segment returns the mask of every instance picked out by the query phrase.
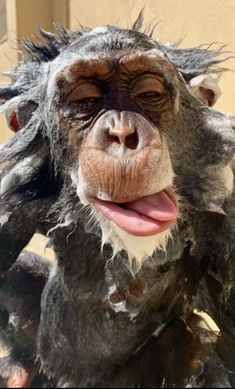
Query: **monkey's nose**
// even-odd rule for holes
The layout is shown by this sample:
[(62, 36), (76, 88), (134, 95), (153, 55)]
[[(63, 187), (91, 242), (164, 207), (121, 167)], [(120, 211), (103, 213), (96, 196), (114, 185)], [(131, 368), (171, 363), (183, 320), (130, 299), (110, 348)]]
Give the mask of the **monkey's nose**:
[(130, 149), (136, 149), (138, 146), (138, 134), (135, 128), (134, 128), (127, 126), (121, 126), (120, 128), (114, 127), (113, 127), (109, 129), (109, 133), (110, 137), (114, 142), (119, 143), (123, 146)]

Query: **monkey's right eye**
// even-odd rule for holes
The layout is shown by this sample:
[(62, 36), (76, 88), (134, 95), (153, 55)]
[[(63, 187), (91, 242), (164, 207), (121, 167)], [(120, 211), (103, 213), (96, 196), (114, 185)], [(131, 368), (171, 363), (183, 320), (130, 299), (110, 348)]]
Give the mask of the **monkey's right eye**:
[(102, 99), (103, 95), (102, 91), (98, 85), (92, 82), (86, 82), (82, 84), (77, 86), (68, 94), (67, 99), (67, 103), (75, 105), (78, 110), (82, 112), (88, 111), (93, 109), (97, 107), (100, 103)]
[(86, 98), (88, 99), (83, 99), (76, 102), (75, 101), (76, 107), (77, 109), (82, 112), (90, 111), (90, 110), (94, 109), (100, 105), (101, 99), (102, 98)]

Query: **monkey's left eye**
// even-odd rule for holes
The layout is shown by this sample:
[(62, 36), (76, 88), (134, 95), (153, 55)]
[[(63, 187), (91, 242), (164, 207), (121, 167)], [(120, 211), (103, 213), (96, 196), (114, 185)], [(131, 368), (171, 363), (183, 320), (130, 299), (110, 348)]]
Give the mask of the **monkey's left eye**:
[(139, 100), (141, 101), (145, 101), (149, 102), (158, 100), (160, 98), (164, 95), (165, 95), (165, 88), (162, 82), (157, 78), (153, 76), (146, 75), (139, 78), (138, 79), (135, 83), (133, 87), (132, 94), (134, 98)]
[(94, 83), (89, 82), (88, 84), (87, 82), (77, 86), (68, 94), (67, 99), (67, 103), (75, 105), (78, 110), (83, 112), (91, 110), (97, 107), (101, 102), (103, 95), (103, 94), (99, 86)]
[(158, 98), (162, 95), (160, 93), (152, 91), (147, 92), (141, 93), (136, 96), (139, 98)]

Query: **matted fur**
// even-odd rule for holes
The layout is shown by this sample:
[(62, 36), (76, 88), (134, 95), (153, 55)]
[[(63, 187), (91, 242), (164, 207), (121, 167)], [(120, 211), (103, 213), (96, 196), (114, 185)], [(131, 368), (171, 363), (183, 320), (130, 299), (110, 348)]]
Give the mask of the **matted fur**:
[[(157, 358), (155, 347), (146, 364), (143, 350), (150, 345), (149, 338), (158, 329), (167, 328), (172, 320), (176, 320), (176, 328), (181, 320), (187, 330), (182, 332), (169, 328), (170, 337), (175, 334), (174, 344), (165, 343), (166, 371), (173, 366), (171, 349), (176, 344), (176, 355), (174, 361), (182, 363), (183, 374), (180, 384), (200, 386), (206, 373), (208, 360), (215, 364), (216, 377), (212, 376), (213, 386), (225, 382), (232, 367), (221, 366), (209, 341), (204, 345), (202, 355), (184, 352), (188, 349), (186, 339), (192, 332), (185, 319), (198, 307), (205, 309), (221, 324), (233, 334), (234, 330), (233, 268), (234, 264), (234, 188), (226, 180), (227, 172), (232, 180), (235, 148), (233, 117), (208, 108), (195, 99), (188, 89), (185, 82), (196, 75), (218, 71), (220, 50), (210, 50), (195, 48), (182, 50), (173, 45), (165, 45), (140, 32), (142, 15), (131, 30), (110, 26), (92, 30), (83, 29), (77, 32), (72, 32), (59, 28), (57, 35), (41, 31), (45, 41), (41, 44), (28, 41), (23, 44), (27, 52), (21, 65), (12, 72), (12, 84), (0, 88), (1, 111), (10, 114), (16, 110), (20, 115), (22, 129), (0, 149), (0, 163), (4, 163), (1, 173), (0, 216), (0, 272), (7, 272), (36, 230), (50, 236), (57, 256), (57, 260), (36, 309), (40, 314), (40, 327), (28, 342), (35, 346), (44, 374), (67, 387), (96, 387), (107, 380), (106, 387), (115, 386), (115, 371), (123, 369), (140, 354), (144, 362), (137, 365), (126, 386), (139, 387), (144, 372), (151, 387), (157, 386), (154, 374), (160, 363), (162, 351)], [(90, 215), (91, 209), (81, 204), (77, 195), (77, 186), (72, 181), (70, 175), (73, 167), (68, 161), (65, 142), (61, 138), (48, 91), (48, 84), (53, 76), (53, 66), (63, 65), (65, 59), (71, 62), (71, 53), (76, 55), (80, 40), (85, 39), (84, 43), (92, 41), (95, 53), (97, 40), (102, 40), (107, 50), (117, 50), (123, 47), (145, 50), (156, 48), (161, 51), (167, 60), (173, 62), (179, 82), (179, 109), (173, 120), (166, 120), (162, 130), (168, 146), (175, 177), (174, 186), (180, 199), (180, 221), (165, 245), (166, 240), (151, 243), (146, 254), (125, 236), (120, 243), (114, 227), (99, 215)], [(149, 255), (140, 270), (138, 264), (130, 269), (128, 259), (140, 258), (139, 264)], [(27, 339), (27, 327), (17, 331), (16, 340)], [(38, 288), (34, 287), (28, 291), (29, 301), (33, 301)], [(203, 336), (197, 339), (196, 344), (201, 347), (204, 340), (210, 338), (203, 332)], [(114, 253), (108, 244), (102, 249), (102, 244), (110, 240), (110, 232)], [(181, 367), (172, 379), (174, 385), (181, 372)], [(162, 333), (156, 332), (161, 344), (163, 338)], [(182, 344), (182, 359), (177, 353)], [(186, 374), (184, 368), (188, 362), (190, 367)], [(201, 367), (193, 374), (191, 367)], [(128, 258), (126, 245), (131, 247)], [(31, 117), (25, 114), (30, 107)], [(154, 244), (158, 249), (152, 253)]]

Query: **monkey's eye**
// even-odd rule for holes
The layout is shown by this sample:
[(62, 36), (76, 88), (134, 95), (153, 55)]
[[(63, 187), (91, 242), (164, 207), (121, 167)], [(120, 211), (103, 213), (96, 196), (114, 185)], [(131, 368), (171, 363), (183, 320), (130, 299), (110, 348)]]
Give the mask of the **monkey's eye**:
[(68, 104), (72, 104), (77, 107), (75, 108), (79, 111), (84, 112), (89, 111), (96, 108), (100, 103), (102, 99), (103, 95), (103, 94), (99, 86), (94, 83), (88, 82), (90, 83), (84, 83), (75, 87), (68, 95), (67, 98), (67, 102)]
[(135, 83), (132, 92), (133, 98), (141, 103), (141, 102), (145, 103), (155, 103), (159, 101), (164, 95), (165, 97), (165, 89), (163, 84), (157, 77), (151, 76), (146, 76), (139, 78)]
[(88, 98), (86, 99), (79, 100), (76, 102), (76, 106), (78, 110), (84, 112), (89, 111), (95, 108), (100, 104), (101, 100), (101, 98)]
[(161, 97), (161, 94), (157, 92), (151, 91), (153, 92), (147, 92), (141, 93), (136, 96), (139, 98), (157, 98)]

